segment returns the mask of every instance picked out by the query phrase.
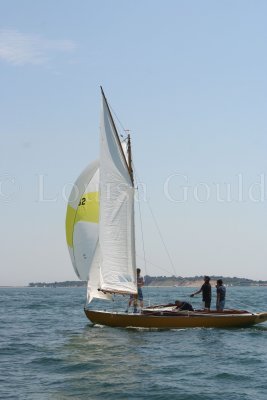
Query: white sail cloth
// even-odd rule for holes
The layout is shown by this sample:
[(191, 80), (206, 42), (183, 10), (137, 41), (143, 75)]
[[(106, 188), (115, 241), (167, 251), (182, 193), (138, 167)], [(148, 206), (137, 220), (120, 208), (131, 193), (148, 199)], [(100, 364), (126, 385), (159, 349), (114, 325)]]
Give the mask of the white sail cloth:
[(66, 222), (66, 233), (68, 246), (70, 255), (74, 270), (79, 279), (83, 280), (90, 281), (90, 298), (96, 297), (101, 298), (107, 298), (111, 297), (98, 290), (100, 286), (100, 280), (98, 256), (99, 252), (98, 248), (99, 226), (99, 162), (95, 161), (88, 166), (81, 174), (76, 181), (71, 192), (68, 203)]
[(128, 166), (110, 111), (103, 93), (102, 94), (102, 106), (100, 130), (100, 160), (91, 164), (84, 170), (75, 183), (69, 199), (66, 220), (66, 235), (70, 255), (75, 272), (80, 279), (88, 281), (87, 290), (87, 301), (90, 302), (94, 298), (110, 298), (110, 293), (137, 293), (134, 225), (134, 189)]
[(127, 163), (109, 110), (103, 95), (100, 131), (100, 202), (99, 241), (102, 259), (101, 260), (101, 289), (105, 291), (124, 293), (137, 293), (135, 250), (134, 221), (134, 187), (129, 172)]

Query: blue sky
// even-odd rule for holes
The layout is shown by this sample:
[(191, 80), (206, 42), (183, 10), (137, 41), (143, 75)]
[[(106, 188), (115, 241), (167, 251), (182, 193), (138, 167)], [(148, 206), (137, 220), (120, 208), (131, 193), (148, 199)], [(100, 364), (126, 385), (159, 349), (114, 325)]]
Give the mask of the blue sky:
[[(135, 167), (147, 197), (140, 195), (147, 264), (143, 261), (139, 224), (137, 220), (137, 244), (138, 262), (144, 274), (193, 276), (206, 274), (267, 279), (267, 219), (266, 152), (267, 148), (266, 105), (267, 81), (267, 30), (266, 23), (267, 5), (265, 1), (121, 1), (59, 0), (55, 1), (12, 0), (0, 2), (0, 133), (1, 137), (0, 158), (1, 264), (0, 285), (22, 285), (32, 281), (60, 281), (75, 278), (65, 242), (64, 226), (67, 195), (73, 182), (84, 167), (98, 156), (98, 141), (100, 98), (99, 85), (103, 86), (110, 103), (124, 128), (131, 129)], [(173, 265), (169, 261), (150, 213), (150, 208), (155, 216)]]

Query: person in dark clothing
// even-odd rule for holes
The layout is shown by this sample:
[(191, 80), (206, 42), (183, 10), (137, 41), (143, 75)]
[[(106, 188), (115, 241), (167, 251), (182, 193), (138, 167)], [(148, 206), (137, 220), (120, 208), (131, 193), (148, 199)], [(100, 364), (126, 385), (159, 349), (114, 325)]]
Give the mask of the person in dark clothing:
[(181, 311), (183, 310), (194, 311), (194, 310), (191, 304), (187, 302), (183, 302), (178, 300), (176, 301), (175, 302), (176, 308)]
[(204, 278), (204, 283), (198, 291), (190, 295), (190, 297), (194, 297), (194, 295), (199, 294), (201, 291), (202, 293), (202, 298), (204, 305), (204, 309), (209, 311), (210, 310), (211, 300), (211, 292), (210, 277), (206, 276)]

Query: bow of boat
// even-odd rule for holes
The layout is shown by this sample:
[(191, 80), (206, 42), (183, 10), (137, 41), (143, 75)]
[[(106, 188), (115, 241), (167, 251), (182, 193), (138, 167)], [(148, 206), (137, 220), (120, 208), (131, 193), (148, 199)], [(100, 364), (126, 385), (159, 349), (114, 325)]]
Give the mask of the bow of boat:
[(267, 312), (260, 312), (262, 313), (257, 313), (256, 316), (257, 316), (257, 320), (260, 321), (257, 323), (261, 323), (267, 321)]

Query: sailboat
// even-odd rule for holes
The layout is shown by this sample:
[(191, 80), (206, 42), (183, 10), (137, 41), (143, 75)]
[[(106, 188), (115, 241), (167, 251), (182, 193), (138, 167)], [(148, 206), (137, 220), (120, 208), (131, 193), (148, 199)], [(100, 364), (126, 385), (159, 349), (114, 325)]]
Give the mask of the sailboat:
[(97, 310), (92, 307), (92, 301), (96, 299), (107, 300), (112, 300), (114, 295), (137, 295), (134, 212), (134, 197), (135, 191), (132, 165), (131, 142), (129, 134), (125, 140), (121, 141), (106, 97), (101, 86), (101, 93), (102, 103), (100, 125), (100, 155), (99, 160), (93, 162), (83, 171), (76, 181), (71, 192), (68, 204), (66, 219), (66, 236), (71, 260), (75, 271), (79, 279), (87, 281), (87, 292), (86, 305), (84, 309), (86, 315), (92, 323), (114, 327), (125, 327), (171, 329), (194, 327), (243, 327), (267, 321), (267, 313), (254, 313), (242, 310), (226, 310), (222, 312), (206, 312), (202, 310), (194, 311), (180, 311), (173, 305), (158, 305), (143, 308), (140, 313), (132, 313), (110, 310)]

